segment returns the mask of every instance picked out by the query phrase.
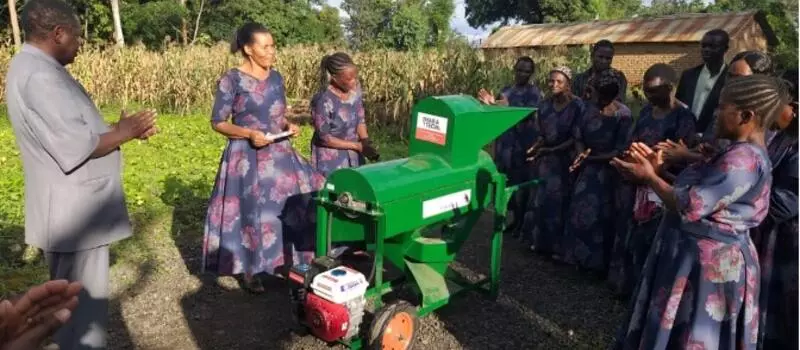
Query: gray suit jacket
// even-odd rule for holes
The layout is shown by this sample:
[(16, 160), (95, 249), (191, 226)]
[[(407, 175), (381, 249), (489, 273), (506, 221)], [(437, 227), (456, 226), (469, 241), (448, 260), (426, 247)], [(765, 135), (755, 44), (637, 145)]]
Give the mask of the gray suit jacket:
[(25, 229), (26, 243), (50, 252), (74, 252), (98, 247), (129, 237), (131, 233), (131, 225), (125, 202), (121, 178), (122, 162), (120, 150), (116, 150), (101, 158), (90, 158), (99, 141), (100, 135), (110, 130), (83, 86), (56, 60), (34, 46), (25, 44), (20, 52), (11, 60), (6, 79), (6, 98), (9, 116), (23, 162), (25, 185)]

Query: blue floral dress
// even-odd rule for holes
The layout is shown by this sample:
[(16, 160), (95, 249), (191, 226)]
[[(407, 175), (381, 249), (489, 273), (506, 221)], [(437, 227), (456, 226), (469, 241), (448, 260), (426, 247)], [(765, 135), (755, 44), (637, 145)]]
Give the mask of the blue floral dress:
[(679, 174), (673, 187), (678, 210), (666, 212), (632, 299), (631, 307), (615, 344), (616, 349), (755, 349), (758, 329), (759, 266), (757, 252), (748, 233), (767, 216), (771, 179), (769, 158), (763, 148), (748, 143), (736, 142), (706, 162), (692, 164)]
[(362, 96), (360, 92), (353, 93), (348, 100), (343, 100), (329, 89), (325, 89), (324, 91), (316, 94), (312, 100), (312, 117), (315, 131), (311, 143), (311, 162), (315, 169), (327, 177), (335, 169), (357, 167), (365, 163), (363, 156), (356, 151), (336, 149), (322, 146), (320, 142), (329, 137), (334, 137), (342, 140), (354, 142), (360, 141), (357, 132), (358, 126), (365, 124), (365, 113), (362, 100)]
[[(495, 142), (495, 163), (499, 171), (507, 176), (509, 185), (518, 184), (534, 178), (532, 163), (526, 161), (527, 156), (525, 152), (534, 142), (538, 136), (535, 130), (535, 115), (527, 118), (501, 135)], [(502, 97), (508, 101), (509, 106), (516, 107), (537, 107), (541, 99), (541, 91), (534, 85), (530, 84), (523, 87), (514, 85), (503, 88), (501, 92)], [(527, 191), (517, 191), (509, 202), (509, 211), (513, 213), (515, 225), (522, 224), (525, 213), (526, 204), (529, 200)]]
[[(538, 178), (544, 180), (544, 185), (529, 189), (536, 195), (530, 195), (523, 226), (523, 233), (531, 239), (537, 252), (546, 254), (559, 253), (559, 248), (564, 230), (564, 219), (568, 206), (571, 190), (569, 167), (573, 158), (574, 146), (560, 151), (544, 154), (535, 160), (535, 172)], [(560, 110), (556, 109), (552, 101), (548, 99), (540, 104), (538, 119), (536, 123), (536, 132), (544, 141), (543, 147), (554, 147), (572, 139), (575, 123), (580, 119), (584, 112), (584, 103), (579, 99), (575, 98)]]
[(761, 270), (761, 284), (759, 308), (760, 312), (759, 349), (770, 350), (798, 349), (798, 342), (798, 173), (798, 139), (783, 132), (779, 132), (768, 146), (768, 153), (771, 159), (773, 179), (768, 216), (751, 235), (758, 251)]
[[(284, 139), (256, 150), (247, 139), (229, 139), (222, 156), (206, 215), (203, 248), (203, 270), (211, 270), (221, 275), (234, 275), (243, 274), (251, 276), (264, 272), (274, 274), (277, 269), (296, 263), (310, 261), (313, 255), (314, 216), (312, 194), (324, 184), (324, 177), (314, 172), (310, 164), (294, 150), (289, 140)], [(233, 68), (225, 73), (218, 82), (211, 119), (212, 123), (227, 121), (239, 126), (276, 134), (286, 128), (284, 79), (273, 69), (265, 80), (260, 80)]]
[[(609, 257), (614, 235), (614, 185), (619, 174), (607, 160), (593, 161), (586, 159), (581, 166), (572, 191), (563, 240), (563, 261), (594, 271), (602, 273), (607, 270)], [(587, 103), (585, 112), (574, 128), (574, 139), (592, 150), (590, 156), (611, 152), (622, 153), (627, 145), (627, 136), (632, 123), (631, 111), (623, 104), (614, 116), (603, 116), (599, 108), (592, 103)]]
[[(511, 183), (517, 183), (522, 182), (530, 178), (529, 165), (527, 165), (525, 151), (532, 145), (536, 138), (534, 122), (533, 118), (527, 118), (504, 133), (497, 140), (495, 146), (495, 159), (499, 171), (507, 174)], [(521, 87), (515, 85), (503, 88), (501, 92), (502, 97), (508, 101), (509, 106), (516, 107), (537, 107), (541, 99), (541, 91), (534, 85), (528, 85)]]
[[(640, 199), (647, 198), (649, 187), (633, 185), (618, 177), (619, 182), (615, 194), (615, 207), (616, 219), (614, 248), (609, 269), (609, 282), (616, 293), (625, 296), (629, 295), (639, 277), (663, 213), (661, 209), (649, 203), (638, 207), (638, 215), (634, 215), (634, 207), (636, 196)], [(674, 141), (682, 140), (689, 142), (695, 138), (696, 120), (692, 112), (683, 106), (674, 109), (662, 117), (657, 119), (653, 115), (654, 109), (652, 105), (646, 105), (642, 110), (629, 138), (628, 147), (634, 142), (640, 142), (652, 147), (668, 139)]]

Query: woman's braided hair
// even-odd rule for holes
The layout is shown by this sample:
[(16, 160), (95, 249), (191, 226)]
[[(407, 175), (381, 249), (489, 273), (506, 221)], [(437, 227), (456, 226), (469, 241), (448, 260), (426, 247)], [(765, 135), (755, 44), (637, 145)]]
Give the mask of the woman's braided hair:
[(790, 94), (786, 85), (782, 80), (768, 75), (755, 74), (753, 75), (733, 78), (727, 81), (722, 90), (721, 95), (721, 102), (732, 104), (741, 110), (752, 110), (757, 116), (757, 124), (762, 127), (772, 125), (791, 99)]
[(348, 54), (341, 52), (337, 52), (333, 54), (324, 56), (320, 64), (319, 91), (324, 91), (330, 83), (331, 77), (351, 66), (355, 66), (355, 64)]
[(757, 74), (774, 75), (774, 68), (772, 60), (768, 54), (758, 51), (744, 51), (734, 56), (731, 61), (731, 64), (739, 60), (743, 60), (750, 68), (753, 74)]

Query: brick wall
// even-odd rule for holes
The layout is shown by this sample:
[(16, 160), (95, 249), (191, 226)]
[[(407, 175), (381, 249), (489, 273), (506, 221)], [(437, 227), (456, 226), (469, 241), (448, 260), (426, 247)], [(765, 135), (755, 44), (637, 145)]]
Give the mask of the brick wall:
[(645, 71), (651, 66), (658, 63), (665, 63), (669, 64), (679, 72), (697, 65), (702, 62), (699, 43), (693, 42), (686, 43), (642, 43), (620, 44), (615, 45), (615, 55), (613, 63), (613, 67), (622, 71), (625, 75), (628, 81), (631, 86), (640, 84)]
[[(681, 43), (622, 43), (615, 45), (615, 55), (613, 66), (625, 73), (630, 85), (640, 84), (645, 71), (655, 63), (668, 63), (680, 74), (683, 70), (702, 64), (699, 42), (683, 42)], [(751, 21), (747, 26), (731, 37), (730, 47), (726, 57), (726, 63), (737, 53), (748, 50), (766, 51), (768, 47), (765, 35), (755, 21)]]

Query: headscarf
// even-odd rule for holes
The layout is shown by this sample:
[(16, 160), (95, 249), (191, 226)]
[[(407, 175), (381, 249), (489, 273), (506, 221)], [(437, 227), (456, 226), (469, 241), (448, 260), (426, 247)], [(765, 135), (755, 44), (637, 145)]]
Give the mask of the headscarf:
[(570, 68), (566, 66), (558, 66), (560, 67), (553, 68), (550, 72), (550, 73), (557, 72), (563, 74), (568, 80), (572, 80), (572, 72)]

